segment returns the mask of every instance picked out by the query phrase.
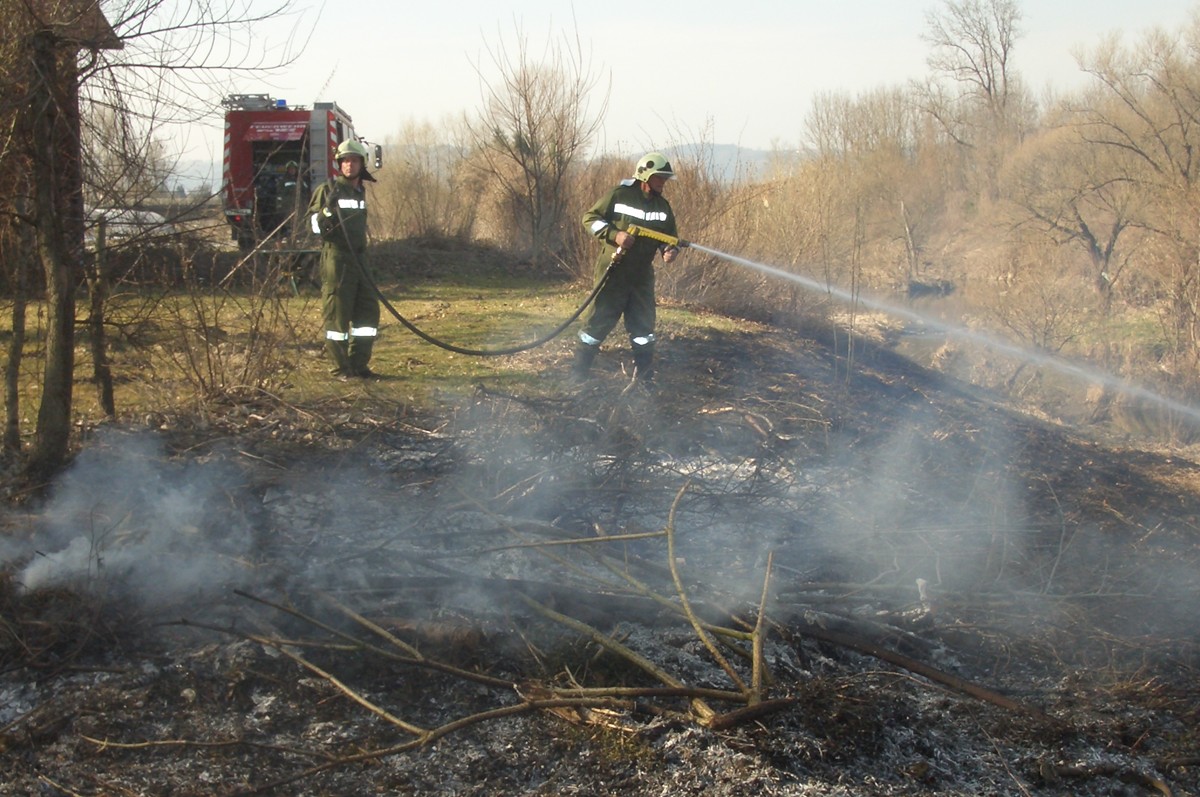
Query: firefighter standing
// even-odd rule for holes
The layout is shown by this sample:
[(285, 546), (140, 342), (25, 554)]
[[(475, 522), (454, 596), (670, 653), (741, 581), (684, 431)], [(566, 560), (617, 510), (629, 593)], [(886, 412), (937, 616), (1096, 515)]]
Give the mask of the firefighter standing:
[(366, 169), (367, 149), (355, 139), (340, 143), (335, 153), (340, 175), (316, 188), (309, 205), (312, 229), (322, 240), (320, 267), (326, 349), (333, 363), (332, 373), (340, 378), (374, 376), (369, 366), (380, 318), (380, 304), (373, 285), (367, 274), (367, 204), (364, 181), (375, 181)]
[(601, 344), (622, 317), (631, 341), (636, 379), (648, 383), (653, 380), (656, 312), (654, 258), (661, 251), (664, 263), (671, 263), (678, 254), (678, 247), (664, 245), (650, 238), (634, 236), (625, 231), (631, 224), (677, 237), (676, 221), (670, 205), (662, 195), (664, 184), (674, 176), (671, 164), (662, 153), (652, 152), (638, 160), (632, 179), (624, 180), (593, 205), (583, 216), (583, 224), (589, 233), (602, 241), (604, 246), (595, 264), (595, 278), (598, 282), (608, 269), (613, 255), (619, 248), (624, 251), (605, 285), (596, 297), (580, 332), (571, 376), (578, 381), (585, 380)]

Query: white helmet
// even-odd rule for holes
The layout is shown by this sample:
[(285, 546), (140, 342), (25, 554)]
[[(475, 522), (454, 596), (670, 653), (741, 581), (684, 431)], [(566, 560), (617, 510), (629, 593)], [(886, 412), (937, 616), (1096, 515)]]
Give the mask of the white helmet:
[(635, 179), (644, 182), (657, 173), (663, 175), (668, 179), (674, 178), (675, 174), (669, 161), (666, 156), (658, 152), (652, 152), (645, 155), (638, 161), (633, 175)]
[(335, 160), (339, 162), (345, 157), (355, 155), (359, 156), (365, 164), (368, 154), (366, 147), (360, 142), (354, 139), (349, 139), (340, 143), (337, 148), (335, 154)]

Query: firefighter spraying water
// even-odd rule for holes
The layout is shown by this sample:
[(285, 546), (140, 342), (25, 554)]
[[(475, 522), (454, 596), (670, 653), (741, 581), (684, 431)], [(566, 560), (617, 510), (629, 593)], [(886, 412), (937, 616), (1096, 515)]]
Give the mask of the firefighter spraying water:
[[(1157, 392), (1121, 379), (1102, 370), (1075, 363), (1046, 352), (1019, 346), (1001, 338), (962, 326), (943, 322), (905, 307), (848, 291), (801, 275), (727, 253), (648, 228), (632, 225), (626, 230), (637, 238), (652, 240), (662, 246), (680, 249), (689, 248), (736, 265), (756, 271), (777, 279), (793, 283), (813, 292), (827, 295), (849, 304), (854, 304), (908, 320), (963, 342), (983, 347), (1037, 366), (1050, 368), (1065, 376), (1098, 384), (1129, 397), (1142, 400), (1185, 417), (1192, 424), (1200, 426), (1200, 408), (1174, 400)], [(612, 253), (614, 263), (619, 262), (627, 250), (619, 248)]]
[[(644, 383), (652, 382), (654, 374), (656, 309), (654, 259), (660, 253), (664, 263), (671, 263), (679, 252), (679, 246), (663, 244), (648, 233), (657, 233), (674, 239), (677, 231), (673, 209), (662, 193), (665, 184), (676, 175), (670, 162), (662, 153), (650, 152), (638, 160), (632, 178), (623, 181), (595, 202), (583, 216), (583, 225), (588, 232), (604, 244), (594, 266), (596, 285), (601, 286), (580, 333), (571, 374), (575, 381), (585, 380), (604, 340), (622, 317), (630, 339), (635, 377)], [(631, 234), (630, 227), (638, 227), (643, 234)]]

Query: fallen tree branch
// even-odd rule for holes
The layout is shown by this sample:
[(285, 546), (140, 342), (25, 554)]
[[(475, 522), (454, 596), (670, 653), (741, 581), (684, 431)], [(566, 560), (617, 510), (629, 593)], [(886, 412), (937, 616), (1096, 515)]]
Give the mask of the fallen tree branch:
[(717, 731), (726, 730), (741, 724), (791, 707), (797, 703), (797, 698), (782, 698), (771, 700), (763, 700), (743, 708), (717, 715), (707, 722), (707, 727), (712, 730)]
[(64, 786), (56, 782), (43, 774), (38, 774), (38, 781), (45, 785), (50, 787), (60, 792), (68, 797), (83, 797), (83, 795)]
[(1065, 778), (1080, 779), (1108, 777), (1115, 777), (1124, 782), (1140, 785), (1154, 790), (1166, 797), (1173, 797), (1173, 792), (1169, 785), (1155, 776), (1135, 769), (1114, 764), (1099, 764), (1097, 765), (1053, 765), (1048, 768), (1051, 779), (1061, 779)]
[[(684, 684), (644, 657), (594, 628), (575, 619), (554, 611), (519, 593), (518, 597), (529, 606), (546, 617), (586, 635), (598, 644), (633, 664), (668, 686), (682, 688)], [(702, 722), (709, 720), (717, 713), (699, 698), (693, 698), (692, 705)], [(722, 695), (731, 700), (742, 702), (745, 698), (745, 693), (723, 692)]]
[(247, 639), (272, 648), (329, 683), (352, 701), (389, 723), (415, 736), (419, 739), (423, 739), (429, 734), (428, 730), (407, 722), (395, 716), (385, 709), (369, 700), (333, 675), (291, 650), (290, 646), (266, 637), (250, 634), (243, 634)]
[(749, 691), (741, 678), (718, 649), (691, 608), (682, 580), (679, 574), (675, 552), (675, 535), (674, 531), (677, 508), (688, 487), (686, 482), (678, 492), (670, 508), (666, 529), (668, 548), (668, 563), (682, 609), (698, 637), (721, 668), (742, 693), (749, 695)]
[(428, 731), (425, 737), (408, 741), (394, 746), (363, 752), (311, 767), (283, 778), (251, 788), (238, 790), (232, 793), (230, 797), (246, 797), (250, 795), (268, 793), (281, 787), (339, 767), (372, 761), (415, 750), (454, 732), (476, 724), (543, 710), (571, 706), (606, 708), (618, 705), (624, 708), (631, 708), (632, 704), (618, 704), (611, 700), (551, 700), (530, 701), (481, 712), (455, 720)]
[(766, 671), (764, 663), (764, 653), (766, 606), (770, 590), (770, 582), (773, 560), (773, 553), (769, 553), (757, 615), (755, 628), (752, 633), (752, 664), (751, 703), (761, 700), (764, 683), (764, 675)]
[(97, 739), (80, 733), (79, 738), (98, 747), (97, 752), (103, 752), (108, 749), (131, 750), (158, 748), (180, 748), (219, 749), (244, 746), (264, 750), (327, 760), (335, 760), (335, 757), (323, 752), (307, 750), (292, 747), (255, 742), (243, 739), (233, 739), (218, 741), (204, 741), (179, 739), (154, 740), (138, 742), (117, 742), (107, 739)]

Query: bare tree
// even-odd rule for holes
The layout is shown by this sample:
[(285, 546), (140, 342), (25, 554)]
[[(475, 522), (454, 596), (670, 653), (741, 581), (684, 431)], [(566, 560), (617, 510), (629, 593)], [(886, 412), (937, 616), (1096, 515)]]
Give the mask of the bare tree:
[(930, 135), (910, 90), (902, 88), (878, 89), (853, 96), (836, 94), (818, 96), (807, 119), (806, 130), (814, 152), (829, 164), (855, 192), (869, 239), (874, 241), (872, 260), (876, 262), (883, 278), (891, 282), (913, 282), (922, 270), (929, 238), (950, 186), (939, 163), (946, 160), (948, 145), (939, 137)]
[(0, 260), (4, 265), (3, 270), (8, 279), (7, 286), (12, 303), (12, 326), (7, 352), (8, 356), (4, 374), (6, 413), (3, 437), (3, 449), (6, 458), (18, 458), (21, 452), (20, 375), (23, 359), (27, 310), (30, 292), (30, 276), (33, 269), (33, 228), (18, 221), (25, 214), (19, 205), (16, 214), (8, 217), (0, 228)]
[(931, 48), (927, 61), (934, 74), (925, 84), (917, 87), (922, 108), (957, 144), (973, 152), (974, 180), (993, 199), (998, 195), (994, 179), (1005, 154), (1023, 135), (1034, 112), (1013, 64), (1013, 52), (1020, 35), (1021, 12), (1015, 0), (944, 0), (940, 8), (927, 14), (927, 29), (924, 38)]
[(1081, 142), (1096, 153), (1090, 157), (1102, 167), (1100, 184), (1118, 186), (1121, 194), (1137, 196), (1137, 203), (1125, 224), (1141, 229), (1162, 241), (1150, 249), (1161, 254), (1174, 253), (1162, 266), (1175, 315), (1171, 322), (1177, 333), (1190, 340), (1196, 339), (1200, 301), (1200, 242), (1196, 222), (1200, 202), (1200, 62), (1200, 14), (1185, 32), (1178, 34), (1152, 29), (1135, 46), (1123, 47), (1112, 37), (1090, 53), (1079, 54), (1080, 64), (1095, 80), (1095, 87), (1069, 104), (1070, 119)]
[(113, 103), (122, 99), (118, 95), (106, 98), (104, 103), (85, 100), (85, 115), (81, 141), (83, 164), (84, 192), (88, 207), (135, 207), (143, 203), (164, 185), (169, 178), (174, 164), (163, 139), (153, 133), (153, 129), (127, 107), (114, 107)]
[(28, 93), (30, 77), (23, 64), (27, 33), (18, 15), (6, 14), (0, 17), (0, 147), (0, 184), (5, 185), (7, 197), (0, 200), (0, 266), (3, 270), (7, 292), (12, 300), (12, 327), (4, 373), (6, 409), (4, 451), (6, 458), (19, 456), (21, 441), (19, 396), (20, 388), (19, 378), (23, 357), (26, 309), (29, 299), (34, 243), (32, 239), (33, 228), (25, 222), (30, 218), (25, 198), (29, 196), (28, 181), (29, 174), (27, 157), (19, 148), (22, 142), (17, 128)]
[(1177, 200), (1181, 194), (1190, 192), (1200, 180), (1200, 159), (1197, 155), (1200, 138), (1200, 16), (1184, 38), (1159, 30), (1150, 32), (1136, 47), (1123, 48), (1112, 38), (1092, 53), (1081, 56), (1083, 69), (1095, 78), (1097, 88), (1071, 109), (1084, 141), (1119, 155), (1125, 176), (1154, 192), (1160, 205)]
[[(234, 30), (247, 31), (251, 23), (288, 10), (286, 1), (252, 16), (238, 16), (243, 9), (223, 9), (201, 2), (178, 4), (164, 0), (125, 0), (104, 4), (105, 17), (97, 0), (16, 0), (6, 6), (0, 74), (5, 102), (0, 108), (7, 135), (0, 150), (0, 177), (5, 183), (3, 212), (32, 230), (46, 294), (45, 366), (34, 443), (28, 457), (27, 472), (37, 479), (50, 473), (64, 461), (70, 439), (74, 366), (75, 293), (82, 273), (84, 216), (83, 185), (83, 105), (99, 106), (146, 121), (195, 119), (211, 113), (204, 91), (211, 88), (218, 72), (250, 66), (245, 59), (240, 62), (220, 45), (231, 43)], [(15, 379), (11, 360), (6, 379)]]
[(946, 76), (961, 89), (961, 95), (978, 100), (992, 119), (1002, 126), (1007, 123), (1015, 85), (1015, 78), (1011, 62), (1013, 49), (1020, 34), (1018, 24), (1021, 18), (1021, 12), (1015, 0), (944, 0), (941, 10), (928, 12), (925, 39), (931, 47), (928, 63), (935, 73)]
[[(87, 329), (93, 368), (93, 380), (101, 408), (108, 417), (116, 416), (115, 393), (106, 330), (106, 317), (118, 252), (109, 252), (105, 215), (95, 209), (139, 207), (166, 183), (172, 167), (163, 141), (140, 124), (140, 118), (127, 107), (119, 89), (99, 92), (91, 87), (90, 97), (103, 96), (107, 102), (86, 102), (81, 133), (81, 172), (86, 206), (94, 210), (83, 221), (93, 248), (91, 255), (80, 259), (88, 296)], [(116, 74), (101, 72), (96, 78), (116, 79)], [(126, 244), (136, 244), (140, 236), (134, 235)]]
[(21, 224), (30, 226), (36, 253), (42, 267), (46, 300), (45, 365), (35, 444), (28, 463), (28, 472), (38, 479), (57, 466), (65, 455), (69, 438), (74, 356), (74, 293), (82, 240), (83, 209), (79, 149), (80, 124), (78, 96), (81, 52), (94, 52), (115, 44), (111, 30), (94, 3), (45, 0), (25, 0), (6, 12), (5, 96), (16, 101), (5, 108), (10, 136), (2, 152), (6, 164), (1, 173), (9, 179), (7, 209)]
[(1132, 244), (1125, 245), (1128, 231), (1144, 215), (1146, 194), (1129, 177), (1118, 153), (1087, 143), (1074, 126), (1045, 132), (1035, 140), (1031, 140), (1012, 158), (1005, 171), (1005, 193), (1021, 210), (1016, 222), (1019, 226), (1038, 229), (1055, 243), (1078, 246), (1087, 257), (1090, 281), (1106, 310), (1111, 307), (1113, 290), (1129, 260)]
[(483, 91), (483, 105), (468, 127), (488, 179), (497, 183), (515, 218), (522, 224), (534, 265), (560, 245), (566, 213), (564, 186), (577, 159), (586, 151), (599, 128), (607, 105), (607, 90), (601, 99), (592, 98), (599, 81), (585, 59), (578, 34), (549, 42), (539, 58), (531, 53), (529, 41), (519, 24), (515, 24), (512, 49), (501, 40), (488, 51), (491, 67), (499, 76), (490, 79), (481, 64), (476, 64)]

